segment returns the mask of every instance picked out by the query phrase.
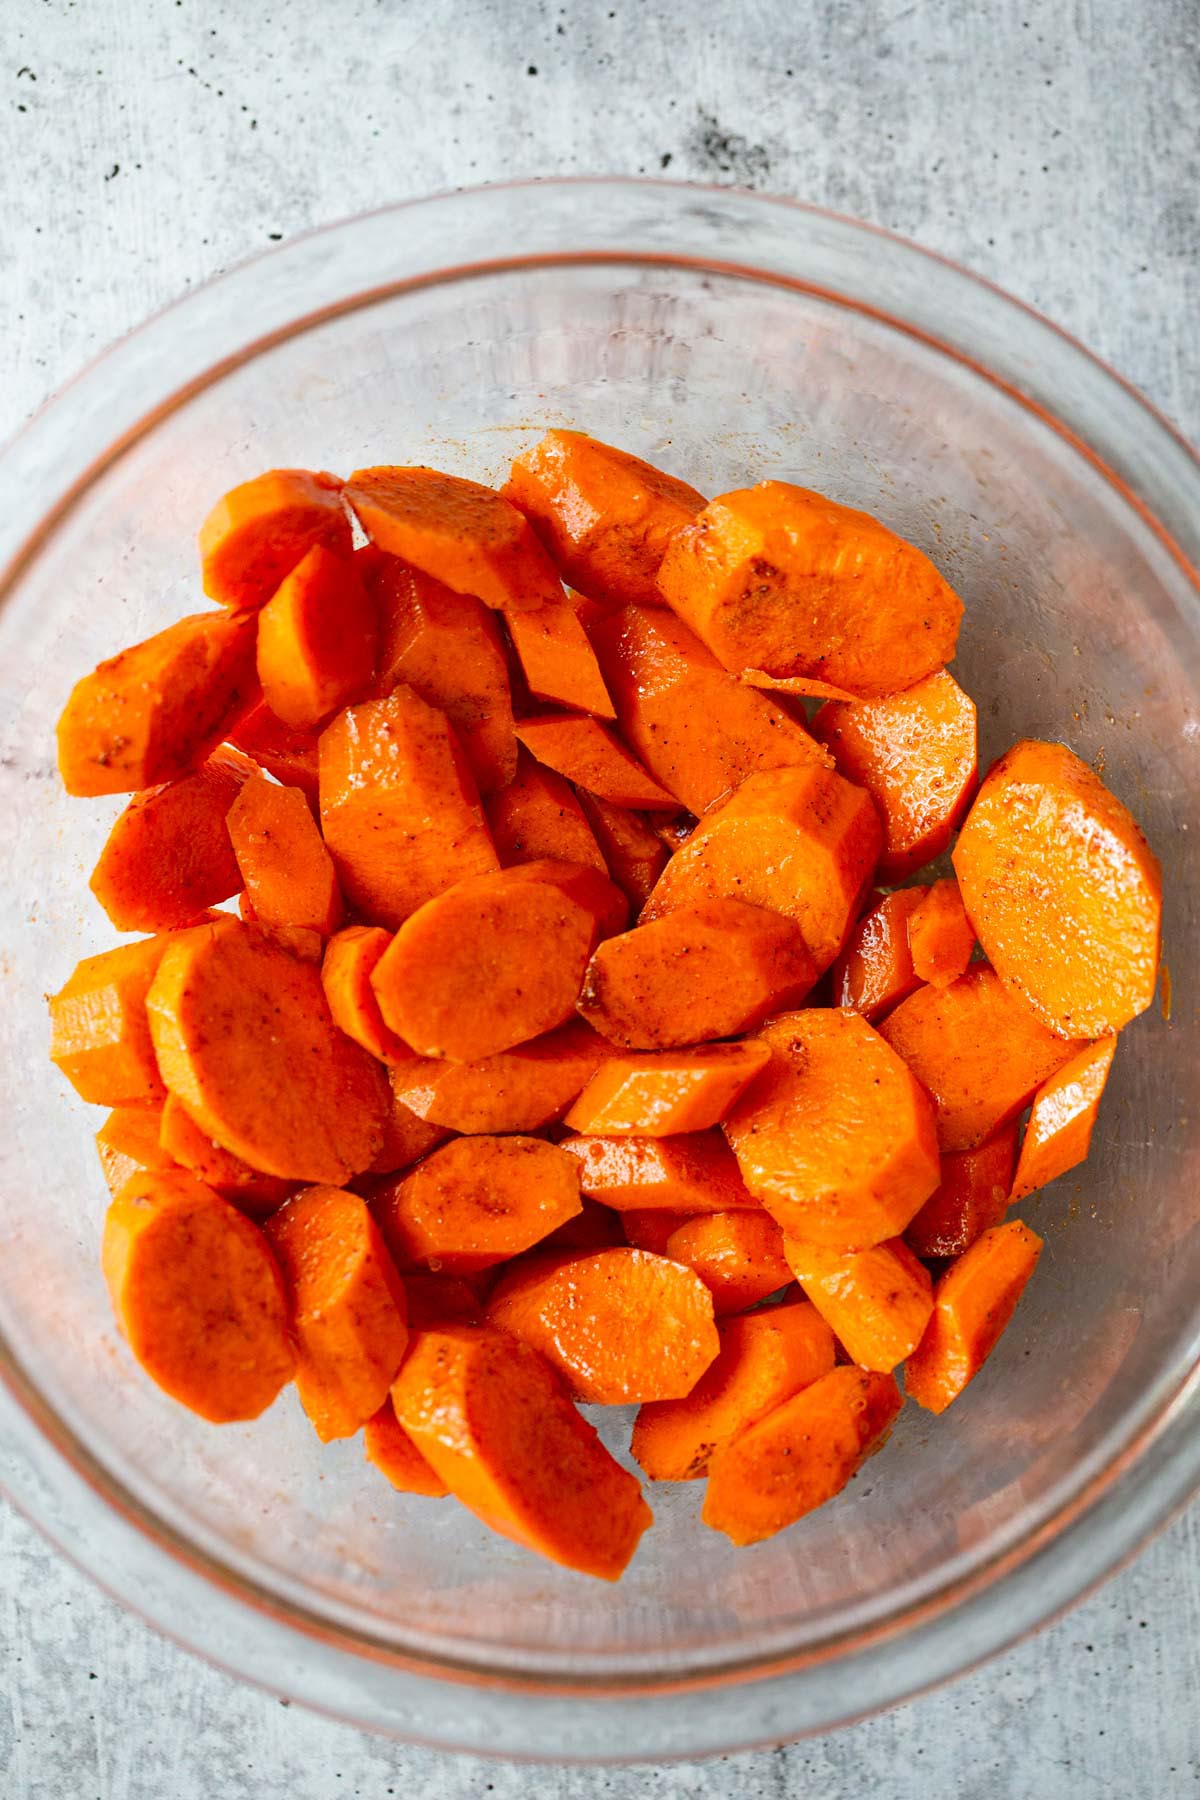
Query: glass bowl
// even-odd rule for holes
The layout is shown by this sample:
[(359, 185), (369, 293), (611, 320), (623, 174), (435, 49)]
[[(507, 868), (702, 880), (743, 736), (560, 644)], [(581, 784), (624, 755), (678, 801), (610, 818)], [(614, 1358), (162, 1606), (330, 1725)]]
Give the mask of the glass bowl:
[[(165, 1631), (243, 1676), (365, 1726), (468, 1751), (576, 1759), (700, 1754), (817, 1731), (915, 1693), (1038, 1626), (1127, 1556), (1200, 1482), (1197, 982), (1200, 472), (1188, 449), (1136, 395), (1059, 332), (988, 285), (897, 239), (826, 213), (749, 195), (651, 182), (590, 181), (485, 189), (389, 209), (294, 241), (192, 294), (109, 351), (39, 415), (4, 455), (0, 531), (0, 794), (8, 833), (2, 901), (0, 1048), (8, 1121), (0, 1148), (4, 1468), (15, 1499), (99, 1581)], [(715, 492), (775, 474), (868, 509), (931, 554), (967, 602), (957, 674), (980, 702), (983, 761), (1023, 734), (1066, 739), (1130, 803), (1164, 862), (1174, 1008), (1149, 1012), (1123, 1038), (1089, 1163), (1023, 1208), (1048, 1244), (1035, 1280), (989, 1367), (942, 1420), (907, 1407), (890, 1444), (838, 1501), (770, 1542), (741, 1552), (700, 1526), (697, 1484), (654, 1489), (657, 1523), (618, 1587), (557, 1570), (486, 1532), (461, 1508), (393, 1495), (351, 1442), (321, 1450), (290, 1392), (256, 1425), (214, 1430), (172, 1405), (138, 1372), (115, 1331), (97, 1263), (104, 1190), (90, 1137), (98, 1122), (48, 1066), (44, 994), (111, 935), (85, 884), (117, 801), (85, 804), (65, 797), (53, 773), (53, 724), (72, 681), (99, 659), (201, 604), (193, 532), (219, 493), (267, 466), (425, 461), (493, 481), (546, 425), (584, 426)], [(627, 1415), (603, 1423), (614, 1447), (628, 1443)]]

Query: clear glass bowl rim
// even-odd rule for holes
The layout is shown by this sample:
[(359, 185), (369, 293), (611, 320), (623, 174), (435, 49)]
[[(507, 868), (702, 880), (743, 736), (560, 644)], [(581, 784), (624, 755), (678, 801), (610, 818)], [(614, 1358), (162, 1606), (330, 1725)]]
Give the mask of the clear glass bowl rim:
[[(729, 189), (625, 178), (586, 177), (488, 186), (401, 203), (303, 234), (195, 288), (109, 348), (53, 397), (0, 452), (0, 605), (60, 520), (108, 464), (195, 391), (273, 343), (394, 291), (543, 263), (596, 261), (701, 266), (824, 295), (914, 334), (1005, 389), (1089, 459), (1154, 529), (1200, 593), (1200, 461), (1179, 433), (1128, 384), (1064, 332), (989, 282), (887, 231), (806, 204)], [(150, 1515), (75, 1439), (7, 1342), (0, 1342), (0, 1438), (5, 1492), (85, 1572), (157, 1628), (240, 1676), (363, 1726), (444, 1748), (575, 1761), (699, 1755), (813, 1733), (893, 1704), (963, 1671), (1052, 1619), (1133, 1555), (1200, 1487), (1200, 1367), (1169, 1370), (1118, 1455), (1089, 1474), (1050, 1521), (970, 1576), (866, 1633), (833, 1635), (815, 1649), (631, 1684), (617, 1676), (579, 1682), (551, 1669), (518, 1674), (409, 1656), (340, 1629), (246, 1580)], [(521, 254), (496, 254), (496, 245), (515, 243)]]

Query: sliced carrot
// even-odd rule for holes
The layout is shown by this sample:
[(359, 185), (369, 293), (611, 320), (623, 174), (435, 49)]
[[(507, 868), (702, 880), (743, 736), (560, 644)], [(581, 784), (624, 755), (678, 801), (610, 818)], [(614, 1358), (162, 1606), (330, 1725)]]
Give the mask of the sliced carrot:
[(845, 946), (832, 968), (833, 998), (837, 1005), (861, 1014), (873, 1023), (922, 984), (914, 968), (907, 923), (926, 895), (926, 888), (909, 888), (880, 896), (853, 928)]
[(187, 617), (145, 641), (106, 660), (74, 686), (57, 726), (58, 767), (68, 793), (87, 797), (149, 788), (185, 775), (202, 762), (254, 703), (257, 693), (254, 620), (250, 618), (205, 614)]
[(89, 882), (90, 890), (119, 931), (163, 931), (188, 925), (198, 914), (237, 893), (243, 882), (226, 825), (226, 817), (252, 765), (236, 751), (221, 749), (195, 773), (133, 796), (113, 825)]
[(408, 1344), (405, 1291), (366, 1202), (336, 1187), (314, 1186), (295, 1196), (268, 1221), (265, 1231), (279, 1261), (290, 1296), (292, 1326), (297, 1352), (295, 1379), (300, 1401), (323, 1443), (352, 1435), (383, 1405)]
[(365, 1423), (363, 1436), (365, 1459), (378, 1468), (396, 1491), (435, 1498), (446, 1497), (450, 1491), (397, 1420), (389, 1395), (375, 1414)]
[(632, 908), (640, 908), (651, 893), (666, 863), (668, 852), (650, 822), (639, 814), (581, 789), (578, 800), (612, 878), (625, 894)]
[(686, 1212), (657, 1208), (645, 1209), (625, 1209), (619, 1216), (625, 1242), (632, 1247), (658, 1255), (666, 1255), (666, 1246), (674, 1232), (687, 1221), (689, 1216)]
[(402, 559), (458, 592), (476, 596), (491, 608), (514, 611), (561, 603), (562, 588), (553, 566), (525, 516), (498, 493), (480, 484), (424, 467), (377, 467), (355, 471), (346, 484), (345, 496), (370, 539), (380, 548)]
[(898, 1235), (937, 1184), (939, 1169), (932, 1104), (901, 1059), (861, 1016), (844, 1011), (811, 1009), (778, 1017), (760, 1033), (771, 1054), (770, 1066), (726, 1119), (725, 1129), (747, 1185), (788, 1234), (838, 1249), (858, 1249)]
[(146, 1003), (152, 1039), (163, 1080), (206, 1134), (260, 1171), (292, 1180), (338, 1183), (368, 1167), (380, 1148), (387, 1105), (386, 1083), (380, 1065), (336, 1029), (324, 1000), (319, 971), (265, 941), (249, 928), (233, 919), (189, 931), (166, 950)]
[(389, 1107), (384, 1119), (382, 1145), (370, 1165), (370, 1174), (389, 1175), (407, 1168), (445, 1141), (450, 1134), (447, 1128), (421, 1119), (389, 1086)]
[(299, 788), (314, 806), (318, 796), (318, 742), (316, 733), (294, 730), (276, 717), (265, 704), (259, 703), (228, 732), (228, 740), (283, 785)]
[(1017, 995), (1010, 993), (991, 967), (976, 963), (946, 988), (922, 987), (892, 1011), (878, 1029), (904, 1060), (935, 1102), (939, 1145), (943, 1152), (967, 1150), (983, 1142), (1024, 1108), (1037, 1088), (1083, 1046), (1049, 1032)]
[(538, 1252), (547, 1251), (575, 1252), (596, 1250), (622, 1245), (626, 1242), (620, 1215), (607, 1207), (589, 1199), (582, 1199), (580, 1211), (539, 1241)]
[(564, 603), (540, 608), (536, 613), (517, 612), (507, 616), (507, 627), (530, 696), (543, 704), (571, 709), (612, 721), (617, 716), (589, 638), (572, 607)]
[(677, 802), (622, 745), (608, 727), (586, 714), (549, 713), (520, 721), (516, 727), (517, 737), (539, 761), (613, 805), (644, 810), (677, 811)]
[(458, 1500), (495, 1531), (552, 1561), (607, 1580), (617, 1580), (653, 1518), (634, 1477), (614, 1460), (565, 1395), (555, 1371), (527, 1345), (496, 1329), (457, 1326), (419, 1333), (392, 1389), (392, 1400), (400, 1423)]
[(146, 997), (172, 938), (167, 934), (124, 945), (82, 960), (59, 992), (49, 999), (51, 1026), (50, 1057), (84, 1100), (116, 1107), (133, 1103), (160, 1102), (165, 1094), (145, 1013)]
[(552, 1144), (525, 1135), (460, 1137), (431, 1152), (412, 1170), (377, 1190), (372, 1205), (386, 1240), (401, 1267), (423, 1264), (438, 1272), (470, 1275), (526, 1250), (581, 1210), (578, 1163)]
[[(252, 928), (256, 935), (298, 959), (319, 966), (322, 961), (325, 939), (320, 932), (310, 928), (283, 924), (268, 924), (261, 919), (244, 892), (238, 896), (238, 912), (243, 922)], [(228, 915), (216, 912), (212, 916), (215, 921)]]
[(372, 973), (392, 941), (392, 934), (380, 927), (349, 926), (336, 933), (327, 943), (322, 963), (322, 983), (330, 1012), (339, 1029), (384, 1063), (399, 1066), (411, 1061), (415, 1052), (384, 1022), (371, 982)]
[(703, 1477), (716, 1449), (834, 1368), (834, 1336), (815, 1308), (805, 1300), (797, 1300), (719, 1321), (720, 1351), (687, 1397), (644, 1404), (635, 1421), (631, 1448), (634, 1458), (652, 1480), (685, 1481)]
[(1151, 1004), (1157, 981), (1161, 922), (1161, 868), (1132, 816), (1084, 762), (1062, 745), (1027, 740), (1017, 744), (990, 769), (955, 846), (954, 863), (966, 908), (988, 958), (1002, 980), (1025, 1000), (1047, 1027), (1065, 1037), (1092, 1038), (1114, 1033)]
[(369, 921), (395, 928), (422, 903), (464, 877), (496, 870), (498, 863), (467, 763), (446, 719), (407, 688), (399, 687), (387, 698), (345, 710), (320, 734), (321, 823), (346, 897)]
[(354, 561), (315, 544), (285, 577), (258, 615), (257, 668), (265, 702), (274, 714), (296, 730), (315, 729), (345, 705), (366, 698), (375, 671), (378, 635), (376, 610)]
[(1053, 1181), (1086, 1160), (1099, 1106), (1116, 1048), (1116, 1036), (1099, 1039), (1072, 1058), (1039, 1088), (1034, 1098), (1022, 1145), (1011, 1197), (1013, 1202)]
[(686, 1215), (758, 1208), (760, 1204), (745, 1188), (735, 1159), (719, 1129), (665, 1137), (591, 1136), (564, 1136), (560, 1147), (579, 1159), (582, 1192), (623, 1213), (631, 1210), (668, 1209)]
[(543, 860), (464, 880), (423, 904), (403, 923), (369, 977), (385, 1023), (421, 1055), (468, 1062), (498, 1054), (558, 1027), (571, 1017), (591, 952), (600, 936), (622, 928), (628, 913), (623, 895), (598, 869)]
[(103, 1227), (102, 1266), (117, 1321), (136, 1359), (160, 1388), (183, 1405), (213, 1423), (256, 1418), (269, 1406), (294, 1372), (284, 1286), (272, 1252), (259, 1229), (211, 1189), (184, 1172), (143, 1170), (133, 1177), (110, 1204)]
[(812, 722), (813, 735), (831, 749), (841, 773), (871, 794), (883, 818), (885, 837), (879, 872), (887, 879), (900, 880), (943, 852), (969, 804), (977, 776), (976, 707), (946, 670), (940, 670), (901, 692), (847, 704), (832, 702), (819, 709)]
[(914, 975), (938, 988), (944, 987), (964, 973), (970, 962), (975, 945), (975, 932), (965, 912), (956, 880), (936, 880), (909, 917), (907, 925)]
[(592, 626), (592, 639), (616, 707), (622, 735), (656, 780), (694, 813), (701, 814), (753, 772), (798, 764), (829, 762), (828, 755), (780, 705), (738, 682), (684, 624), (665, 608), (629, 606)]
[(718, 1316), (747, 1309), (785, 1286), (791, 1274), (784, 1256), (782, 1231), (772, 1218), (760, 1210), (708, 1214), (688, 1220), (669, 1238), (665, 1254), (698, 1273), (712, 1295), (714, 1310)]
[(657, 1137), (701, 1131), (720, 1122), (771, 1058), (767, 1045), (749, 1038), (736, 1043), (710, 1044), (687, 1050), (633, 1053), (609, 1059), (595, 1072), (565, 1118), (576, 1132)]
[(783, 914), (796, 922), (820, 971), (828, 967), (842, 948), (873, 875), (881, 841), (881, 827), (869, 797), (836, 774), (814, 764), (750, 775), (730, 798), (704, 815), (686, 845), (671, 858), (645, 910), (647, 919), (707, 899), (733, 898)]
[(378, 686), (384, 696), (401, 682), (449, 718), (482, 795), (504, 788), (515, 776), (518, 749), (504, 643), (494, 614), (470, 593), (460, 593), (392, 556), (381, 556), (367, 583), (378, 612), (380, 641)]
[(680, 909), (599, 944), (588, 963), (579, 1004), (580, 1013), (600, 1032), (614, 1042), (632, 1048), (675, 1048), (751, 1031), (771, 1013), (798, 1006), (818, 977), (815, 964), (794, 921), (735, 900), (719, 899)]
[(853, 701), (857, 697), (845, 689), (814, 677), (798, 676), (773, 676), (760, 669), (741, 669), (738, 677), (741, 682), (756, 689), (787, 694), (800, 699), (807, 698), (840, 701)]
[(203, 591), (209, 598), (236, 610), (259, 607), (275, 592), (282, 580), (315, 544), (348, 558), (352, 548), (351, 527), (341, 501), (341, 483), (332, 475), (292, 469), (270, 471), (227, 492), (210, 512), (199, 533)]
[(109, 1194), (114, 1198), (131, 1178), (141, 1172), (168, 1170), (177, 1166), (174, 1160), (161, 1146), (159, 1136), (162, 1110), (159, 1106), (144, 1103), (117, 1105), (94, 1137)]
[(1002, 1222), (1008, 1207), (1017, 1149), (1017, 1125), (1013, 1119), (973, 1149), (942, 1154), (940, 1184), (904, 1230), (905, 1241), (920, 1258), (958, 1256), (986, 1230)]
[(574, 431), (551, 430), (535, 445), (515, 459), (504, 493), (529, 519), (565, 579), (580, 593), (605, 602), (638, 600), (653, 604), (658, 601), (656, 578), (670, 536), (704, 506), (704, 497), (689, 485), (630, 454)]
[(861, 696), (893, 693), (909, 687), (953, 659), (963, 606), (926, 556), (871, 517), (793, 484), (766, 480), (755, 487), (719, 496), (671, 539), (659, 575), (659, 592), (729, 669), (758, 668), (776, 676), (810, 675)]
[(904, 1403), (893, 1376), (846, 1366), (833, 1369), (716, 1449), (710, 1460), (702, 1521), (741, 1547), (767, 1539), (839, 1494), (889, 1431)]
[(171, 1163), (188, 1171), (245, 1212), (256, 1218), (266, 1218), (295, 1192), (295, 1184), (256, 1170), (212, 1139), (196, 1124), (176, 1097), (168, 1094), (159, 1117), (159, 1140), (162, 1151)]
[(927, 1326), (933, 1305), (931, 1276), (901, 1238), (895, 1238), (858, 1251), (843, 1252), (789, 1237), (785, 1243), (786, 1261), (810, 1301), (817, 1308), (856, 1366), (888, 1374), (916, 1348)]
[(448, 1323), (480, 1323), (482, 1316), (479, 1298), (471, 1286), (463, 1277), (425, 1271), (405, 1272), (403, 1279), (408, 1309), (408, 1321), (411, 1332), (432, 1328)]
[(940, 1414), (968, 1385), (995, 1348), (1039, 1259), (1044, 1242), (1019, 1219), (986, 1230), (947, 1270), (935, 1285), (933, 1312), (921, 1341), (904, 1366), (907, 1395), (928, 1410)]
[(468, 1134), (535, 1131), (560, 1118), (611, 1052), (611, 1046), (581, 1020), (572, 1020), (545, 1036), (475, 1063), (455, 1064), (425, 1058), (393, 1073), (395, 1093), (422, 1119)]
[(545, 858), (573, 862), (606, 871), (609, 865), (569, 783), (554, 771), (544, 768), (521, 745), (516, 774), (507, 786), (490, 796), (485, 803), (487, 821), (500, 862), (504, 867)]
[(490, 1321), (526, 1341), (562, 1373), (574, 1397), (589, 1403), (620, 1404), (677, 1398), (689, 1393), (719, 1351), (712, 1298), (701, 1278), (675, 1260), (623, 1246), (588, 1252), (538, 1254), (503, 1275), (486, 1304)]
[(338, 924), (343, 906), (335, 872), (308, 803), (300, 789), (284, 787), (260, 773), (245, 780), (225, 819), (246, 895), (258, 921), (265, 925), (303, 928), (329, 937)]

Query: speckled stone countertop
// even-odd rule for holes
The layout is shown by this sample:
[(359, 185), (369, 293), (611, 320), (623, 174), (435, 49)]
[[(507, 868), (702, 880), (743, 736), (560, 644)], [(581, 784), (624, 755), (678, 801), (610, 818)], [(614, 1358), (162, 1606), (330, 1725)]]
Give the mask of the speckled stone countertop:
[[(1047, 312), (1141, 387), (1193, 440), (1200, 435), (1200, 37), (1194, 0), (977, 1), (955, 8), (890, 0), (659, 0), (582, 0), (255, 0), (0, 0), (3, 385), (0, 430), (6, 433), (81, 363), (163, 301), (275, 239), (384, 201), (485, 180), (567, 172), (663, 173), (794, 194), (879, 222), (961, 260)], [(0, 1511), (0, 1794), (7, 1800), (510, 1800), (759, 1799), (787, 1795), (1026, 1800), (1105, 1794), (1163, 1800), (1200, 1785), (1200, 1515), (1194, 1509), (1096, 1597), (1034, 1641), (942, 1692), (852, 1729), (788, 1749), (685, 1766), (603, 1771), (511, 1768), (398, 1747), (280, 1704), (215, 1673), (118, 1610), (11, 1512)]]

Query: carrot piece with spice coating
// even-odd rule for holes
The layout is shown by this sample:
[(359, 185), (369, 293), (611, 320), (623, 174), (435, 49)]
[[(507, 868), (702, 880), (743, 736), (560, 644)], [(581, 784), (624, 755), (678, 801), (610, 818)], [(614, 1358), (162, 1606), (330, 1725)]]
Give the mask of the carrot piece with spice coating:
[(570, 784), (559, 774), (538, 764), (523, 746), (519, 746), (516, 774), (506, 786), (488, 797), (484, 803), (487, 821), (501, 865), (507, 867), (544, 858), (572, 862), (608, 871), (608, 864)]
[(975, 932), (965, 912), (956, 880), (935, 881), (908, 918), (908, 934), (914, 973), (920, 980), (939, 988), (944, 987), (964, 973), (970, 963), (975, 944)]
[(258, 608), (276, 591), (281, 581), (316, 544), (347, 559), (352, 551), (352, 531), (341, 500), (341, 483), (332, 475), (294, 469), (272, 470), (227, 492), (208, 515), (199, 534), (203, 590), (209, 598), (235, 610)]
[(718, 1316), (750, 1308), (788, 1284), (790, 1271), (779, 1226), (764, 1210), (706, 1214), (688, 1220), (668, 1239), (665, 1254), (698, 1273), (712, 1295), (714, 1311)]
[(384, 1118), (381, 1145), (370, 1165), (368, 1173), (372, 1175), (389, 1175), (407, 1168), (444, 1142), (451, 1134), (444, 1126), (427, 1122), (416, 1114), (395, 1092), (389, 1083), (389, 1106)]
[(688, 1050), (634, 1053), (611, 1058), (596, 1071), (566, 1117), (566, 1123), (577, 1132), (656, 1137), (700, 1131), (718, 1123), (770, 1060), (769, 1047), (752, 1038), (734, 1043), (704, 1045)]
[(134, 1175), (146, 1170), (157, 1171), (178, 1168), (175, 1160), (160, 1144), (161, 1106), (141, 1103), (117, 1105), (109, 1114), (104, 1124), (94, 1136), (109, 1195), (114, 1198)]
[(142, 1170), (129, 1181), (107, 1209), (103, 1233), (102, 1268), (118, 1323), (135, 1358), (161, 1389), (177, 1401), (214, 1424), (260, 1416), (293, 1374), (284, 1284), (272, 1253), (260, 1230), (208, 1187), (187, 1173)]
[(560, 1118), (599, 1066), (611, 1056), (612, 1046), (577, 1018), (542, 1037), (474, 1063), (455, 1064), (424, 1058), (392, 1073), (395, 1092), (421, 1118), (463, 1133), (533, 1132)]
[(345, 485), (345, 497), (372, 542), (460, 593), (473, 595), (494, 609), (515, 611), (562, 603), (562, 587), (553, 566), (525, 516), (493, 489), (425, 467), (382, 466), (356, 471)]
[(684, 1481), (702, 1478), (716, 1449), (835, 1367), (834, 1335), (815, 1308), (806, 1300), (795, 1300), (751, 1313), (726, 1318), (717, 1323), (720, 1351), (688, 1396), (673, 1400), (649, 1402), (641, 1407), (633, 1429), (631, 1453), (652, 1480)]
[(257, 694), (254, 619), (210, 614), (190, 616), (104, 662), (75, 684), (57, 725), (58, 765), (65, 788), (70, 794), (89, 797), (148, 789), (187, 774), (203, 761), (251, 707)]
[(690, 1215), (684, 1212), (658, 1208), (644, 1209), (627, 1209), (620, 1213), (619, 1218), (624, 1240), (630, 1247), (659, 1255), (666, 1255), (666, 1246), (674, 1232), (687, 1221)]
[(652, 605), (660, 602), (655, 580), (670, 536), (704, 507), (704, 497), (689, 485), (633, 455), (576, 431), (552, 430), (514, 460), (504, 493), (528, 518), (566, 581), (578, 592), (602, 602), (643, 601)]
[(384, 699), (346, 709), (329, 724), (319, 738), (321, 826), (348, 902), (373, 922), (395, 928), (430, 897), (468, 876), (493, 871), (499, 866), (467, 762), (446, 718), (403, 686)]
[(292, 1327), (297, 1349), (295, 1380), (299, 1399), (323, 1443), (353, 1435), (384, 1403), (408, 1343), (404, 1288), (369, 1209), (362, 1198), (334, 1187), (314, 1186), (295, 1196), (270, 1219), (264, 1229), (279, 1261), (290, 1296)]
[(575, 1398), (588, 1403), (617, 1404), (676, 1398), (689, 1393), (719, 1351), (712, 1297), (699, 1277), (677, 1261), (621, 1246), (594, 1251), (538, 1254), (515, 1265), (501, 1279), (486, 1302), (488, 1320), (528, 1342), (561, 1372)]
[(871, 1024), (922, 984), (914, 968), (908, 933), (908, 920), (924, 899), (927, 889), (918, 887), (882, 895), (855, 925), (832, 970), (834, 1004), (861, 1013)]
[(239, 892), (243, 882), (225, 820), (252, 765), (236, 751), (222, 749), (194, 773), (134, 796), (114, 823), (88, 884), (93, 894), (118, 931), (163, 931), (186, 926), (200, 913)]
[(615, 720), (616, 713), (589, 638), (573, 609), (565, 603), (540, 608), (536, 613), (518, 612), (507, 615), (507, 627), (530, 697), (547, 705), (577, 710), (607, 720)]
[(378, 1189), (371, 1202), (384, 1236), (401, 1268), (421, 1264), (452, 1274), (472, 1274), (528, 1249), (581, 1210), (578, 1164), (555, 1146), (526, 1135), (460, 1137), (426, 1156), (414, 1169)]
[(1017, 1125), (1014, 1119), (1001, 1127), (996, 1133), (972, 1149), (942, 1154), (939, 1186), (905, 1228), (904, 1239), (919, 1258), (959, 1256), (985, 1230), (1001, 1222), (1009, 1204), (1017, 1151)]
[(256, 1218), (267, 1217), (295, 1192), (295, 1184), (274, 1176), (262, 1174), (210, 1138), (192, 1119), (175, 1095), (168, 1094), (158, 1117), (160, 1145), (165, 1157), (174, 1165), (184, 1168), (243, 1211)]
[(672, 538), (659, 573), (659, 593), (729, 669), (757, 668), (777, 676), (806, 675), (840, 686), (857, 695), (889, 694), (909, 687), (953, 659), (963, 605), (926, 556), (871, 517), (805, 488), (766, 480), (755, 487), (719, 496)]
[(899, 1234), (937, 1184), (939, 1169), (932, 1104), (902, 1060), (860, 1016), (843, 1011), (810, 1009), (771, 1020), (760, 1035), (771, 1053), (771, 1065), (726, 1119), (725, 1129), (747, 1185), (788, 1234), (841, 1250), (859, 1249)]
[(816, 966), (794, 921), (735, 900), (719, 899), (680, 909), (601, 943), (592, 954), (584, 979), (578, 1010), (601, 1034), (629, 1048), (676, 1048), (753, 1030), (771, 1013), (798, 1006), (817, 978)]
[(376, 665), (377, 639), (376, 610), (354, 561), (316, 544), (286, 576), (258, 615), (257, 668), (265, 702), (274, 714), (295, 730), (315, 729), (342, 707), (367, 697)]
[(389, 1394), (379, 1409), (365, 1424), (363, 1434), (365, 1459), (378, 1469), (397, 1491), (432, 1498), (446, 1497), (450, 1491), (397, 1420)]
[(1087, 1157), (1101, 1097), (1110, 1071), (1117, 1041), (1114, 1035), (1096, 1041), (1066, 1063), (1035, 1094), (1010, 1195), (1013, 1202), (1055, 1180), (1084, 1161)]
[(579, 1159), (582, 1191), (616, 1211), (667, 1209), (687, 1215), (757, 1208), (761, 1205), (746, 1189), (733, 1154), (718, 1128), (660, 1138), (592, 1135), (563, 1137), (561, 1148)]
[(664, 868), (669, 854), (650, 821), (638, 813), (617, 805), (581, 788), (578, 794), (578, 800), (612, 878), (625, 894), (632, 908), (640, 909), (648, 898)]
[(380, 927), (350, 925), (332, 936), (325, 948), (321, 968), (322, 984), (332, 1017), (338, 1028), (385, 1064), (399, 1066), (411, 1061), (416, 1053), (384, 1021), (370, 978), (393, 939), (392, 934)]
[(172, 939), (166, 934), (119, 946), (82, 960), (59, 992), (49, 998), (51, 1026), (50, 1057), (84, 1100), (116, 1107), (137, 1103), (160, 1102), (166, 1093), (156, 1060), (145, 1009), (149, 989)]
[(564, 1393), (558, 1376), (538, 1354), (508, 1334), (488, 1327), (450, 1326), (418, 1333), (391, 1392), (398, 1421), (456, 1498), (492, 1529), (553, 1562), (611, 1581), (618, 1579), (653, 1517), (636, 1480), (612, 1458)]
[(789, 1237), (784, 1244), (786, 1261), (807, 1296), (832, 1329), (854, 1365), (886, 1374), (902, 1362), (920, 1342), (932, 1310), (932, 1283), (929, 1274), (902, 1239), (896, 1238), (859, 1250), (843, 1252)]
[(660, 786), (602, 722), (585, 714), (547, 713), (520, 721), (516, 727), (517, 737), (538, 760), (612, 805), (636, 809), (676, 811), (678, 802)]
[(935, 1285), (933, 1310), (924, 1335), (905, 1365), (905, 1384), (908, 1395), (927, 1410), (940, 1414), (969, 1384), (995, 1348), (1039, 1259), (1044, 1242), (1019, 1219), (986, 1230), (946, 1271)]
[(317, 735), (313, 732), (295, 730), (276, 717), (265, 704), (259, 703), (228, 732), (229, 741), (284, 786), (298, 787), (315, 808), (319, 784)]
[(1027, 740), (1014, 745), (989, 771), (959, 836), (953, 859), (966, 909), (985, 952), (1002, 981), (1027, 1003), (1046, 1027), (1064, 1037), (1093, 1038), (1116, 1032), (1151, 1004), (1158, 975), (1162, 901), (1161, 866), (1131, 815), (1085, 763), (1063, 745)]
[(305, 797), (298, 788), (285, 787), (259, 773), (247, 778), (225, 818), (247, 897), (257, 920), (267, 926), (290, 926), (312, 930), (327, 938), (340, 922), (342, 903), (334, 868)]

